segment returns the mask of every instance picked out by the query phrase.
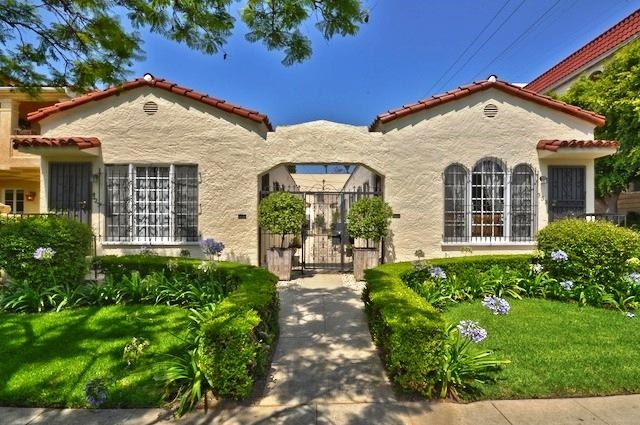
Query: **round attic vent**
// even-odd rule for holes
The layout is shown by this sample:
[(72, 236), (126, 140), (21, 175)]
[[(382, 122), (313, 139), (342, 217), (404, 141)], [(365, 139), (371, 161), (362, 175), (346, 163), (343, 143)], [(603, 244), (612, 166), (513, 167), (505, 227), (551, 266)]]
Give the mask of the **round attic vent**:
[(158, 110), (158, 104), (152, 101), (148, 101), (143, 105), (143, 109), (146, 114), (151, 115), (155, 114)]
[(496, 105), (492, 104), (488, 104), (483, 108), (483, 113), (485, 117), (492, 118), (496, 116), (498, 112), (498, 108)]

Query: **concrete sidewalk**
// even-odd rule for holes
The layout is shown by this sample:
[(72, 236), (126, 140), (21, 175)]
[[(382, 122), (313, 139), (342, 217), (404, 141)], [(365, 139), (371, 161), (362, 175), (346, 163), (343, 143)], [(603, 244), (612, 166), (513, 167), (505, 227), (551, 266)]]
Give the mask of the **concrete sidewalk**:
[(281, 334), (268, 377), (250, 400), (241, 403), (221, 402), (207, 413), (195, 412), (175, 421), (165, 409), (135, 409), (109, 410), (0, 408), (0, 424), (93, 424), (97, 425), (126, 424), (136, 425), (151, 424), (288, 424), (292, 425), (319, 424), (355, 425), (364, 424), (417, 424), (440, 425), (456, 424), (505, 425), (553, 424), (640, 425), (640, 395), (551, 400), (484, 401), (464, 405), (444, 402), (414, 401), (398, 398), (392, 390), (369, 334), (360, 296), (362, 284), (354, 282), (351, 275), (319, 275), (279, 284), (281, 307), (280, 320)]

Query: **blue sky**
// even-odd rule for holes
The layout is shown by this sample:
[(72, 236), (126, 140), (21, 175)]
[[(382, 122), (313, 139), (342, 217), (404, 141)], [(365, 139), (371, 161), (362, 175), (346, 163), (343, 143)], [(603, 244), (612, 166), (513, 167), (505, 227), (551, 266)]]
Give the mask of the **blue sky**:
[(227, 59), (220, 55), (207, 56), (153, 35), (144, 34), (146, 58), (135, 65), (132, 76), (137, 77), (147, 72), (202, 92), (266, 114), (275, 126), (323, 119), (357, 125), (369, 125), (378, 113), (496, 74), (502, 80), (517, 83), (529, 81), (640, 7), (640, 0), (453, 0), (446, 1), (407, 0), (367, 0), (371, 18), (356, 36), (325, 41), (310, 22), (302, 30), (312, 38), (314, 54), (306, 63), (285, 67), (280, 62), (282, 54), (244, 40), (245, 30), (240, 22), (226, 47)]

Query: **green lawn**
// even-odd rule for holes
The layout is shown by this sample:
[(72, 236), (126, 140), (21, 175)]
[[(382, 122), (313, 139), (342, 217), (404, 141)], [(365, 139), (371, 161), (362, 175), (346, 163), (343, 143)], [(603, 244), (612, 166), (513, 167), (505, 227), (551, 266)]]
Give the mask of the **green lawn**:
[(483, 399), (537, 398), (622, 394), (627, 393), (640, 393), (640, 318), (630, 319), (621, 312), (539, 299), (520, 300), (510, 300), (511, 312), (506, 316), (495, 316), (478, 302), (453, 306), (443, 314), (448, 322), (456, 323), (461, 320), (475, 320), (488, 331), (488, 338), (479, 344), (481, 348), (494, 350), (499, 357), (512, 360), (500, 374), (501, 380), (496, 384), (485, 387)]
[[(178, 308), (162, 306), (113, 306), (75, 309), (56, 313), (28, 314), (0, 314), (0, 405), (86, 407), (82, 390), (88, 380), (95, 378), (109, 378), (112, 383), (109, 388), (109, 400), (104, 407), (125, 407), (158, 406), (162, 404), (163, 385), (153, 380), (153, 367), (164, 353), (179, 354), (186, 331), (188, 311)], [(144, 337), (151, 342), (135, 368), (129, 370), (122, 358), (124, 346), (134, 337)]]

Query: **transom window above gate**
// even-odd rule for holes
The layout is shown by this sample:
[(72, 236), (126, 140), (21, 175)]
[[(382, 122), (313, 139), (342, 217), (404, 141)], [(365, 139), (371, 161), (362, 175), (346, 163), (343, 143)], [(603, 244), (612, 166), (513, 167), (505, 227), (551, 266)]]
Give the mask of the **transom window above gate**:
[(105, 233), (107, 241), (152, 244), (156, 243), (193, 242), (198, 240), (198, 188), (197, 165), (174, 165), (154, 166), (127, 164), (125, 165), (109, 165), (105, 166), (106, 184), (106, 194)]
[(472, 169), (468, 171), (462, 164), (451, 164), (444, 171), (444, 223), (443, 242), (476, 243), (481, 244), (507, 242), (528, 242), (533, 240), (537, 223), (536, 185), (537, 179), (533, 168), (527, 164), (520, 164), (511, 169), (507, 168), (503, 161), (495, 158), (484, 158), (477, 162)]

